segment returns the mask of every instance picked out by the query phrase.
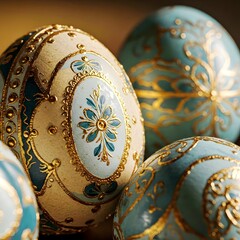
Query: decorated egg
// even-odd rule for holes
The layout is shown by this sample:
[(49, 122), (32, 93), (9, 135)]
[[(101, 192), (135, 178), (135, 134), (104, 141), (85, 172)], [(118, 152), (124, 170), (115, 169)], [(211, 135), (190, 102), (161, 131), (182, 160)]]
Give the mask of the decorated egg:
[(240, 91), (240, 57), (238, 48), (231, 37), (221, 25), (208, 15), (196, 9), (183, 6), (172, 6), (163, 8), (149, 16), (134, 29), (124, 43), (119, 55), (120, 61), (125, 68), (132, 82), (139, 100), (144, 119), (146, 138), (146, 155), (149, 156), (161, 147), (182, 138), (201, 135), (205, 135), (222, 138), (233, 142), (238, 138), (240, 127), (239, 109)]
[(51, 25), (35, 31), (22, 38), (8, 48), (1, 58), (2, 98), (2, 124), (1, 137), (18, 157), (28, 173), (33, 184), (40, 208), (40, 224), (42, 233), (53, 234), (80, 232), (108, 219), (113, 213), (121, 191), (143, 158), (144, 146), (144, 129), (139, 104), (130, 82), (122, 67), (111, 53), (103, 45), (90, 35), (80, 30), (70, 27), (58, 25)]
[(0, 239), (10, 239), (14, 240), (25, 239), (33, 240), (38, 239), (39, 225), (39, 220), (38, 209), (35, 196), (30, 182), (22, 166), (7, 146), (0, 142)]
[(123, 192), (117, 210), (114, 220), (114, 231), (115, 239), (169, 239), (173, 240), (178, 239), (190, 240), (211, 239), (239, 239), (240, 235), (239, 229), (240, 183), (240, 148), (236, 145), (228, 141), (217, 138), (200, 136), (179, 140), (161, 149), (148, 158), (133, 176)]

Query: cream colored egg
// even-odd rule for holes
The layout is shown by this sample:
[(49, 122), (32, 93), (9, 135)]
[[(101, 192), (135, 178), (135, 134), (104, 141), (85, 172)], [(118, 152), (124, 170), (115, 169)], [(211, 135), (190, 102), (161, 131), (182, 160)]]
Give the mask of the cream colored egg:
[(142, 118), (138, 102), (129, 80), (122, 67), (111, 53), (98, 41), (90, 35), (78, 29), (59, 25), (52, 25), (37, 30), (23, 37), (7, 49), (0, 59), (0, 70), (2, 94), (1, 138), (11, 148), (21, 161), (30, 176), (35, 189), (41, 211), (41, 233), (57, 233), (80, 232), (98, 224), (111, 216), (117, 203), (119, 194), (143, 158), (144, 146), (144, 134)]

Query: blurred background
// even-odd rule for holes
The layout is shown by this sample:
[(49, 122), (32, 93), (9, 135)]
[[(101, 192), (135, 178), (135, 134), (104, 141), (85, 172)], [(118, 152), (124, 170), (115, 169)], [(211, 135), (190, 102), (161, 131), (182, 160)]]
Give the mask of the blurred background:
[[(0, 28), (0, 54), (12, 43), (18, 38), (30, 31), (41, 26), (52, 24), (63, 24), (70, 25), (83, 30), (94, 36), (116, 55), (121, 45), (128, 34), (142, 19), (152, 12), (164, 6), (173, 5), (185, 5), (197, 8), (209, 14), (223, 25), (233, 38), (240, 48), (240, 28), (239, 24), (240, 20), (240, 0), (210, 0), (206, 1), (188, 0), (146, 0), (144, 1), (130, 0), (51, 0), (45, 1), (15, 0), (9, 1), (1, 1)], [(40, 237), (40, 240), (69, 239), (85, 239), (89, 240), (94, 239), (103, 240), (112, 239), (111, 234), (111, 221), (103, 227), (98, 228), (86, 233), (73, 236), (44, 237)]]
[(0, 54), (17, 38), (25, 34), (31, 30), (42, 26), (55, 23), (60, 24), (72, 25), (85, 31), (93, 35), (104, 44), (116, 55), (119, 48), (126, 37), (131, 30), (136, 24), (150, 13), (158, 9), (163, 6), (176, 4), (192, 6), (197, 8), (209, 14), (221, 23), (227, 29), (234, 39), (240, 48), (240, 28), (239, 26), (240, 0), (210, 0), (206, 1), (188, 0), (145, 0), (143, 1), (131, 0), (48, 0), (36, 1), (24, 0), (13, 0), (9, 1), (1, 1), (0, 30)]

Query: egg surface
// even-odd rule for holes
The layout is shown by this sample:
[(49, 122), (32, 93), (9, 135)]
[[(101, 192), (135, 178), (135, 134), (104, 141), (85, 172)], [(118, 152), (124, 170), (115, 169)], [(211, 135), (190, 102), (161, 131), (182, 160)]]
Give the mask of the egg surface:
[(146, 138), (146, 155), (149, 156), (161, 147), (179, 139), (193, 136), (204, 135), (222, 138), (233, 142), (238, 138), (240, 127), (239, 105), (240, 95), (240, 57), (238, 48), (231, 37), (218, 22), (206, 14), (194, 8), (182, 6), (164, 7), (144, 20), (132, 31), (120, 50), (119, 58), (126, 70), (132, 82), (139, 100), (144, 119)]
[(240, 183), (240, 148), (236, 145), (227, 141), (211, 137), (194, 137), (176, 141), (158, 151), (146, 160), (133, 176), (123, 192), (117, 210), (114, 220), (114, 231), (115, 239), (169, 239), (173, 240), (182, 239), (186, 240), (215, 239), (239, 239), (240, 235), (239, 229)]
[(9, 239), (15, 240), (24, 239), (31, 239), (33, 240), (38, 239), (39, 225), (39, 218), (38, 209), (35, 196), (30, 182), (22, 166), (8, 147), (0, 141), (0, 239), (6, 240)]
[(2, 82), (2, 124), (1, 137), (18, 157), (30, 176), (39, 203), (41, 216), (41, 232), (53, 234), (80, 232), (108, 219), (114, 211), (120, 192), (143, 158), (144, 146), (144, 134), (143, 121), (138, 101), (131, 84), (125, 72), (114, 56), (99, 42), (92, 36), (78, 29), (71, 27), (59, 25), (52, 25), (34, 31), (19, 40), (7, 49), (3, 54), (0, 61), (0, 67)]

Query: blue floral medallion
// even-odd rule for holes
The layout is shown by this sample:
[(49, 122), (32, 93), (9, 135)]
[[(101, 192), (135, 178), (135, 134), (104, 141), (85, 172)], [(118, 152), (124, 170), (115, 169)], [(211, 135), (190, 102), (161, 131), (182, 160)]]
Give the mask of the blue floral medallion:
[(114, 152), (115, 148), (114, 143), (117, 139), (117, 129), (121, 123), (114, 113), (112, 107), (108, 105), (107, 101), (105, 96), (100, 94), (100, 87), (98, 84), (98, 88), (90, 95), (90, 98), (86, 98), (86, 103), (91, 108), (84, 108), (83, 113), (84, 117), (80, 117), (81, 121), (78, 123), (78, 127), (80, 127), (83, 131), (82, 139), (85, 139), (89, 143), (94, 141), (99, 144), (94, 149), (93, 154), (100, 160), (104, 162), (108, 165), (110, 164), (109, 158), (112, 157), (111, 152)]

